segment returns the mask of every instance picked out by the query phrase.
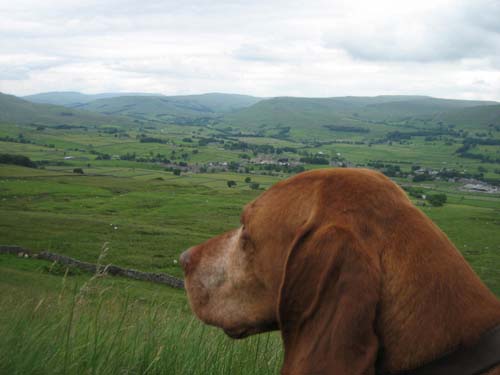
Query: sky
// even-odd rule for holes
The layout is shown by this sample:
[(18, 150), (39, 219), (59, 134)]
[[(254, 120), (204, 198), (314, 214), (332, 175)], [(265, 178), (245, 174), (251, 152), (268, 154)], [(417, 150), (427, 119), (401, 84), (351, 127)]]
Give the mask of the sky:
[(174, 95), (214, 92), (236, 93), (267, 97), (276, 96), (297, 96), (320, 97), (355, 95), (411, 94), (463, 99), (500, 100), (500, 0), (379, 0), (375, 1), (337, 0), (243, 0), (160, 0), (0, 0), (0, 91), (20, 96), (47, 91), (78, 91), (86, 93), (115, 92), (144, 92)]

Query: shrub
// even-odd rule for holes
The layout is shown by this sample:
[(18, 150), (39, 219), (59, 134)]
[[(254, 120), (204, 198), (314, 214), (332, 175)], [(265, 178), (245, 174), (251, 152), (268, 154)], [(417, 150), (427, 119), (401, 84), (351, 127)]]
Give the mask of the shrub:
[(240, 165), (239, 163), (232, 161), (230, 163), (229, 161), (228, 169), (231, 171), (237, 171), (239, 169)]
[(315, 156), (311, 156), (313, 157), (304, 157), (300, 158), (300, 162), (311, 164), (328, 165), (329, 163), (329, 161), (323, 157)]
[(7, 164), (11, 164), (23, 166), (31, 168), (37, 168), (37, 165), (27, 157), (22, 155), (6, 154), (0, 154), (0, 163)]
[(260, 184), (256, 182), (252, 182), (250, 185), (250, 188), (254, 190), (260, 189), (259, 188)]
[(78, 174), (84, 174), (84, 172), (82, 168), (74, 168), (73, 171), (73, 173)]
[(416, 187), (404, 187), (404, 190), (407, 191), (410, 196), (417, 198), (422, 198), (425, 194), (424, 190), (422, 188)]
[(246, 177), (244, 181), (246, 182), (244, 183), (250, 183), (251, 182), (251, 178), (250, 177)]
[(427, 200), (431, 205), (436, 207), (443, 206), (446, 201), (447, 201), (447, 197), (446, 194), (442, 193), (438, 193), (440, 194), (427, 195)]
[(420, 182), (427, 181), (431, 181), (434, 179), (431, 175), (426, 172), (425, 173), (417, 175), (413, 177), (413, 182)]
[(237, 184), (234, 180), (231, 180), (227, 181), (227, 185), (230, 189), (231, 188), (237, 185)]
[(111, 155), (105, 153), (103, 154), (99, 154), (96, 158), (96, 160), (111, 160)]

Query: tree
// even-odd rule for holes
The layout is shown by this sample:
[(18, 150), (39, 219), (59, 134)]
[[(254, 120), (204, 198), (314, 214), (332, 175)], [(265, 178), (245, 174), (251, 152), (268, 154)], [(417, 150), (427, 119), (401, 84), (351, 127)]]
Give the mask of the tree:
[(176, 168), (176, 169), (173, 170), (173, 174), (176, 176), (180, 176), (181, 174), (181, 170)]
[(259, 188), (260, 184), (255, 182), (253, 182), (250, 184), (250, 188), (254, 190), (260, 189)]
[(433, 180), (433, 178), (428, 172), (424, 172), (426, 173), (415, 175), (413, 178), (413, 182), (431, 181)]
[(228, 166), (228, 169), (231, 171), (237, 171), (239, 169), (240, 165), (239, 163), (232, 161), (231, 160)]
[(421, 198), (426, 195), (423, 189), (419, 187), (413, 187), (407, 186), (409, 187), (404, 187), (404, 190), (407, 191), (410, 196), (417, 198)]
[(73, 171), (73, 173), (78, 174), (84, 174), (84, 172), (82, 168), (74, 168)]
[(246, 177), (244, 181), (246, 182), (244, 183), (250, 183), (251, 182), (251, 178), (250, 177)]
[(0, 154), (0, 163), (3, 164), (10, 164), (19, 165), (31, 168), (37, 168), (37, 165), (27, 157), (22, 155), (8, 154)]
[(237, 185), (237, 184), (234, 180), (231, 180), (227, 181), (227, 185), (230, 189), (231, 188)]
[(429, 195), (428, 194), (427, 199), (428, 201), (431, 205), (436, 207), (443, 206), (446, 201), (447, 201), (447, 198), (446, 194), (442, 193), (437, 194)]

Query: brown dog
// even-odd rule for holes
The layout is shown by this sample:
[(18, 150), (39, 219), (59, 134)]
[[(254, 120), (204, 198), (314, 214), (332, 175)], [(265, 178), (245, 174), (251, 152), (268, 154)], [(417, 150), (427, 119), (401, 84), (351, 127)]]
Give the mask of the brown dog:
[[(285, 351), (282, 374), (373, 374), (377, 371), (393, 373), (418, 367), (458, 347), (472, 345), (480, 336), (500, 323), (500, 303), (480, 280), (450, 241), (426, 216), (413, 206), (399, 187), (379, 172), (356, 169), (330, 169), (303, 173), (278, 183), (245, 207), (239, 228), (218, 236), (190, 249), (181, 255), (181, 263), (184, 267), (186, 287), (192, 309), (203, 322), (220, 327), (231, 337), (238, 338), (275, 329), (281, 330)], [(489, 374), (500, 374), (500, 367), (495, 367)]]

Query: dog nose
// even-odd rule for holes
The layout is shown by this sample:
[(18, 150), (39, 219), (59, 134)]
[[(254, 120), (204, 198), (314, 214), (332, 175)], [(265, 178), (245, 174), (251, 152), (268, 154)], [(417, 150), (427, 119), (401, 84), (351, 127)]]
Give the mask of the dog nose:
[(179, 258), (180, 263), (184, 270), (187, 270), (190, 260), (190, 250), (192, 249), (188, 249), (181, 254)]

